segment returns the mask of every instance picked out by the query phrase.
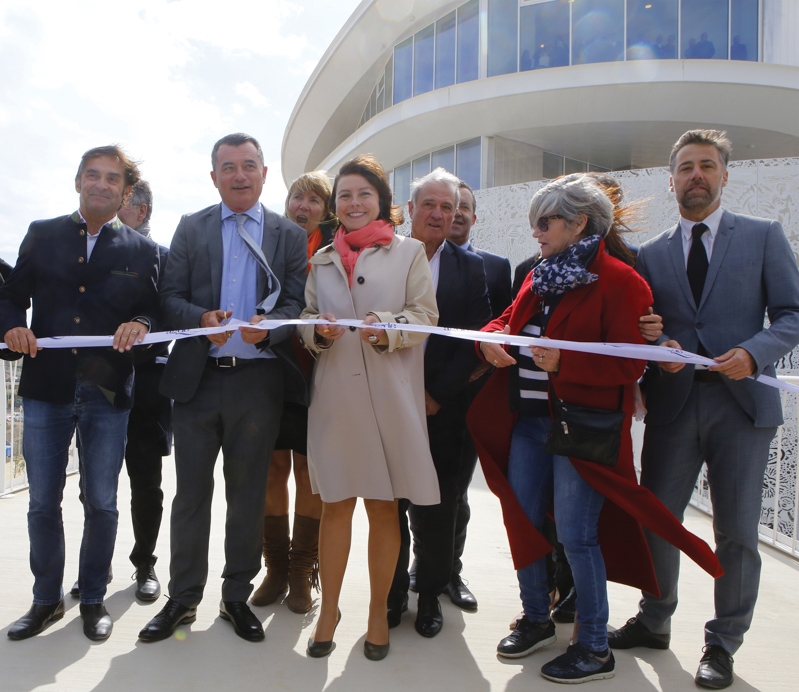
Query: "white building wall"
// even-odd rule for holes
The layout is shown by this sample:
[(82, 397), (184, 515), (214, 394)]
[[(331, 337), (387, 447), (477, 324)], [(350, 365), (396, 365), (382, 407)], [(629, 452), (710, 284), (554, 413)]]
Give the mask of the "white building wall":
[[(799, 260), (799, 158), (734, 161), (729, 165), (729, 182), (723, 193), (722, 203), (729, 211), (780, 220), (794, 250), (795, 255)], [(527, 217), (527, 208), (533, 195), (544, 183), (539, 181), (480, 190), (476, 191), (478, 223), (472, 229), (472, 240), (476, 246), (509, 258), (514, 266), (537, 251), (537, 243), (533, 240)], [(665, 167), (616, 172), (611, 174), (622, 182), (626, 201), (640, 200), (644, 202), (638, 232), (629, 235), (629, 242), (636, 245), (675, 224), (678, 217), (677, 207), (673, 193), (668, 191), (669, 170)]]

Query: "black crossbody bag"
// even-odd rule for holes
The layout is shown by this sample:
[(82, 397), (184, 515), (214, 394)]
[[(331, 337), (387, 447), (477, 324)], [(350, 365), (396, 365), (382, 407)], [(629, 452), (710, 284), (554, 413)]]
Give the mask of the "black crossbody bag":
[(622, 428), (626, 413), (621, 409), (623, 401), (623, 386), (620, 395), (619, 410), (615, 411), (585, 407), (567, 403), (560, 399), (551, 397), (552, 427), (545, 449), (548, 454), (572, 457), (609, 466), (616, 466), (620, 448)]

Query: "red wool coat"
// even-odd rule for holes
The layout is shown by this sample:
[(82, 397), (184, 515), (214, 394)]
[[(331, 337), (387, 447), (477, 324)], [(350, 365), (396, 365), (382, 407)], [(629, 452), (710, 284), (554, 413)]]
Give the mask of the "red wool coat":
[[(642, 524), (680, 549), (715, 578), (723, 573), (715, 554), (706, 543), (685, 529), (651, 492), (638, 484), (634, 468), (630, 429), (634, 404), (634, 384), (644, 371), (645, 362), (562, 350), (558, 373), (550, 374), (550, 387), (555, 396), (573, 404), (611, 410), (618, 410), (620, 389), (623, 385), (623, 409), (626, 413), (618, 462), (612, 467), (572, 458), (572, 462), (582, 477), (606, 498), (599, 520), (599, 541), (606, 564), (608, 579), (660, 595), (650, 554), (642, 529)], [(644, 343), (638, 327), (638, 319), (653, 304), (649, 286), (633, 269), (606, 254), (603, 242), (588, 268), (600, 278), (592, 284), (577, 288), (565, 294), (551, 315), (546, 331), (548, 337), (561, 340), (591, 342)], [(504, 368), (495, 371), (470, 408), (468, 422), (488, 485), (500, 500), (515, 567), (519, 569), (549, 553), (552, 547), (526, 517), (507, 480), (507, 470), (511, 435), (517, 416), (509, 409), (508, 370)], [(518, 334), (540, 308), (540, 298), (531, 291), (532, 276), (528, 276), (513, 304), (499, 317), (484, 327), (483, 331), (500, 331), (509, 324), (511, 334)]]

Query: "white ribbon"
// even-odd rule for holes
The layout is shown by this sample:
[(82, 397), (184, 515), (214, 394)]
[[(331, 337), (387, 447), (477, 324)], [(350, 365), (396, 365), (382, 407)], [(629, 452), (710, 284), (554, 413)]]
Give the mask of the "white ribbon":
[[(145, 336), (141, 345), (167, 342), (180, 339), (223, 333), (243, 327), (265, 330), (270, 330), (289, 325), (330, 325), (433, 334), (472, 341), (479, 341), (504, 345), (525, 346), (534, 346), (649, 361), (689, 364), (706, 367), (717, 364), (712, 359), (679, 349), (650, 345), (616, 343), (578, 342), (504, 334), (499, 332), (488, 332), (429, 326), (393, 323), (376, 323), (366, 324), (357, 319), (341, 319), (334, 322), (322, 319), (311, 320), (293, 319), (275, 320), (265, 319), (256, 324), (250, 324), (241, 320), (232, 319), (222, 326), (150, 333)], [(114, 336), (67, 336), (38, 338), (37, 343), (40, 348), (73, 348), (112, 347)], [(786, 391), (799, 393), (799, 386), (762, 374), (756, 381)], [(0, 349), (8, 348), (4, 343), (0, 343)]]

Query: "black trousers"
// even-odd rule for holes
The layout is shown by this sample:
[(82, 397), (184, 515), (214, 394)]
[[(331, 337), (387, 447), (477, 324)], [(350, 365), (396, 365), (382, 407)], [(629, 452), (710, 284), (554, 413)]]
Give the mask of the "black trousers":
[(431, 454), (436, 468), (441, 498), (440, 504), (429, 506), (418, 506), (402, 500), (399, 505), (401, 540), (401, 549), (391, 594), (406, 592), (408, 585), (408, 566), (410, 554), (410, 534), (408, 530), (408, 518), (413, 535), (413, 550), (417, 565), (416, 578), (417, 589), (420, 594), (436, 594), (441, 592), (450, 580), (455, 550), (455, 530), (457, 513), (458, 480), (461, 475), (462, 452), (467, 404), (465, 400), (441, 409), (436, 415), (427, 418)]
[(266, 359), (229, 369), (206, 366), (196, 394), (189, 402), (174, 404), (175, 458), (177, 485), (171, 513), (171, 553), (169, 596), (186, 607), (194, 607), (201, 601), (208, 574), (208, 555), (211, 526), (211, 505), (214, 488), (214, 468), (221, 449), (227, 509), (225, 528), (225, 566), (223, 570), (222, 599), (226, 601), (246, 601), (252, 590), (251, 580), (260, 572), (266, 482), (270, 460), (279, 428), (283, 404), (283, 371), (277, 359)]
[(125, 461), (131, 489), (131, 515), (135, 543), (129, 558), (136, 566), (152, 563), (163, 515), (162, 468), (162, 458), (171, 453), (172, 427), (172, 402), (158, 392), (159, 382), (165, 365), (153, 362), (136, 366), (134, 405), (131, 411), (128, 424)]

